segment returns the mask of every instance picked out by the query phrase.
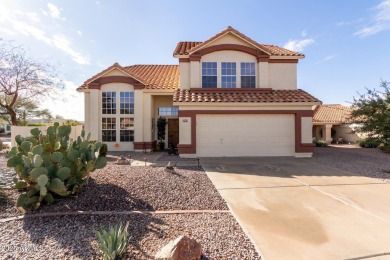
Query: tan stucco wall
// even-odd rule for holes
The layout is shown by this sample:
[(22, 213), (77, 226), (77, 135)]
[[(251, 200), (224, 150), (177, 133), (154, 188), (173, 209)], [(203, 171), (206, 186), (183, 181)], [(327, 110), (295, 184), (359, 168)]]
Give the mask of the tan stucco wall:
[(226, 44), (234, 44), (246, 46), (250, 47), (254, 47), (252, 45), (232, 34), (228, 33), (222, 37), (206, 45), (207, 47), (215, 45)]
[(180, 69), (180, 88), (183, 89), (189, 89), (190, 87), (190, 63), (188, 62), (181, 62), (179, 63)]
[(91, 134), (91, 139), (96, 140), (101, 140), (99, 137), (101, 119), (100, 118), (100, 104), (101, 100), (100, 95), (100, 91), (95, 89), (91, 89), (90, 91), (89, 112), (89, 131)]
[(152, 118), (153, 104), (152, 95), (149, 93), (143, 93), (143, 138), (142, 142), (148, 142), (152, 141)]
[(353, 134), (351, 133), (352, 129), (351, 129), (350, 125), (341, 125), (337, 126), (334, 126), (335, 131), (336, 129), (336, 133), (335, 137), (337, 141), (337, 138), (343, 138), (344, 141), (347, 142), (355, 143), (356, 142), (359, 140), (359, 136), (357, 134)]
[(198, 61), (191, 61), (190, 64), (190, 88), (200, 88), (201, 86), (201, 71), (200, 62)]
[(128, 75), (122, 72), (115, 68), (114, 69), (108, 72), (101, 76), (128, 76)]
[(312, 143), (312, 117), (302, 117), (301, 120), (301, 143)]
[(179, 120), (179, 136), (180, 144), (191, 144), (191, 117), (180, 117)]
[(257, 78), (257, 86), (261, 88), (268, 88), (269, 86), (269, 63), (267, 62), (259, 62), (258, 65), (258, 70), (257, 75), (259, 75)]
[(269, 63), (268, 67), (269, 73), (269, 87), (275, 89), (297, 89), (297, 64), (295, 63)]
[(144, 122), (143, 113), (143, 91), (139, 89), (138, 89), (134, 91), (134, 102), (135, 102), (134, 106), (135, 110), (134, 119), (134, 127), (135, 131), (134, 136), (134, 141), (137, 142), (143, 142), (143, 120)]
[(90, 131), (90, 94), (89, 92), (85, 92), (84, 95), (84, 128), (87, 133), (91, 132)]

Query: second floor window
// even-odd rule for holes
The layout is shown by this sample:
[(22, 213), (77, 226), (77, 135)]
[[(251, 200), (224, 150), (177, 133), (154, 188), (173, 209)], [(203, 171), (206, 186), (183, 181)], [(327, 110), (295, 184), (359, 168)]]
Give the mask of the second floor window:
[(202, 65), (202, 87), (205, 88), (217, 88), (217, 62), (203, 62)]
[(256, 86), (256, 82), (255, 63), (248, 62), (245, 62), (241, 63), (241, 88), (255, 88)]
[(120, 114), (134, 114), (134, 92), (120, 92)]
[(102, 92), (102, 114), (116, 114), (116, 92)]
[(236, 88), (236, 63), (234, 62), (222, 62), (221, 65), (221, 87), (224, 88)]

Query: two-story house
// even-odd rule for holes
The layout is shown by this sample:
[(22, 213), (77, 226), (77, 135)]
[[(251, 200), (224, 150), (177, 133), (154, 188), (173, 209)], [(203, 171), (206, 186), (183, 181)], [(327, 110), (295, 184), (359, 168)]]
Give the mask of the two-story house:
[(304, 58), (303, 54), (291, 51), (274, 45), (260, 44), (229, 26), (227, 29), (203, 42), (179, 42), (173, 54), (179, 60), (179, 65), (142, 65), (122, 66), (116, 63), (86, 81), (77, 90), (85, 94), (85, 129), (96, 139), (106, 142), (110, 151), (140, 151), (153, 149), (157, 139), (156, 123), (159, 116), (167, 118), (167, 136), (165, 142), (177, 145), (181, 157), (261, 156), (283, 156), (310, 157), (313, 151), (312, 136), (312, 125), (313, 109), (322, 102), (297, 87), (297, 65), (299, 60)]

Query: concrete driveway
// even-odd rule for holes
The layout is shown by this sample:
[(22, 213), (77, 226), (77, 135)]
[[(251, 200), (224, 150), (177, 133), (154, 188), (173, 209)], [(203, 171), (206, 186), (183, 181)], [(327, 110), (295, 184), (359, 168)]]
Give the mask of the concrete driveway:
[(264, 259), (390, 259), (390, 185), (376, 179), (358, 176), (313, 162), (309, 159), (264, 157), (260, 158), (204, 158), (200, 160), (207, 174), (229, 206), (244, 230), (254, 242)]

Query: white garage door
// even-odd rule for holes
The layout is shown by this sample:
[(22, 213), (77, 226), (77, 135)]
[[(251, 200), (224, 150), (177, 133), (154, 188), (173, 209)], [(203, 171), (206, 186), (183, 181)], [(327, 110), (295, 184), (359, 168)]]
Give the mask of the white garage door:
[(220, 157), (225, 156), (229, 157), (238, 156), (293, 156), (295, 147), (294, 140), (295, 134), (294, 115), (197, 115), (196, 123), (197, 131), (197, 156), (202, 157)]

